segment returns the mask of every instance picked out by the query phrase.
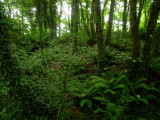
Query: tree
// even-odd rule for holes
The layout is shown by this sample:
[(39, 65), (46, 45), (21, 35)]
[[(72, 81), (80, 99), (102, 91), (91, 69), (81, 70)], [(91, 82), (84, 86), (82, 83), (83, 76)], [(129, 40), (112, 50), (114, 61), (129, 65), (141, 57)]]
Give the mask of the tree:
[[(136, 10), (137, 0), (131, 0), (129, 1), (130, 5), (130, 21), (131, 31), (132, 47), (132, 61), (134, 61), (138, 60), (138, 59), (140, 55), (140, 43), (139, 39), (138, 26), (137, 13), (136, 15), (137, 11)], [(138, 73), (139, 66), (138, 62), (132, 62), (131, 75), (130, 77), (133, 79), (132, 77), (134, 76), (134, 78), (138, 77), (134, 75), (137, 75)]]
[(124, 5), (123, 18), (123, 31), (125, 34), (126, 30), (127, 18), (127, 0), (124, 0)]
[(104, 67), (105, 55), (104, 44), (103, 35), (102, 28), (101, 15), (100, 0), (96, 0), (95, 3), (96, 18), (96, 37), (98, 49), (98, 55), (99, 67), (101, 71), (102, 71)]
[(61, 22), (62, 10), (63, 5), (62, 0), (60, 0), (60, 9), (59, 22), (59, 36), (61, 36)]
[(91, 31), (92, 38), (92, 42), (96, 39), (95, 26), (95, 18), (94, 20), (95, 16), (95, 10), (96, 0), (92, 0), (91, 13), (90, 23)]
[(153, 57), (157, 57), (158, 55), (159, 48), (160, 42), (160, 25), (159, 25), (153, 37), (155, 38), (153, 38), (154, 40), (154, 44), (153, 53)]
[(103, 6), (102, 15), (102, 29), (104, 26), (104, 16), (105, 8), (109, 0), (105, 0), (105, 2)]
[(79, 18), (78, 13), (78, 5), (79, 1), (77, 0), (72, 0), (72, 11), (71, 16), (72, 14), (71, 19), (71, 32), (73, 36), (74, 49), (73, 52), (74, 54), (77, 50), (77, 41), (78, 37), (77, 39), (78, 31), (78, 20), (79, 20), (78, 16)]
[(108, 45), (109, 45), (111, 37), (111, 32), (113, 20), (113, 16), (115, 3), (115, 0), (111, 0), (110, 12), (109, 15), (108, 26), (107, 30), (106, 41), (105, 40), (107, 46)]
[(49, 4), (50, 16), (50, 38), (52, 39), (57, 37), (57, 32), (56, 34), (57, 30), (57, 24), (56, 20), (58, 19), (56, 19), (57, 13), (57, 5), (56, 7), (57, 0), (49, 0)]
[[(84, 11), (83, 12), (82, 1), (80, 0), (80, 7), (81, 7), (81, 19), (82, 19), (82, 22), (84, 26), (84, 28), (90, 38), (91, 37), (89, 29), (88, 29), (89, 27), (88, 27), (88, 18), (87, 18), (87, 23), (85, 19), (85, 16), (84, 16)], [(88, 14), (86, 10), (86, 13), (88, 17)], [(86, 3), (86, 4), (88, 4)], [(88, 1), (88, 0), (87, 0)], [(87, 5), (86, 5), (87, 6)], [(86, 9), (87, 9), (87, 8)]]
[(147, 28), (147, 31), (145, 39), (145, 43), (143, 51), (144, 68), (144, 71), (145, 69), (144, 73), (148, 73), (148, 67), (151, 56), (151, 52), (153, 40), (153, 35), (155, 31), (157, 22), (158, 16), (160, 9), (160, 1), (158, 0), (153, 0), (152, 6), (151, 9), (150, 16)]

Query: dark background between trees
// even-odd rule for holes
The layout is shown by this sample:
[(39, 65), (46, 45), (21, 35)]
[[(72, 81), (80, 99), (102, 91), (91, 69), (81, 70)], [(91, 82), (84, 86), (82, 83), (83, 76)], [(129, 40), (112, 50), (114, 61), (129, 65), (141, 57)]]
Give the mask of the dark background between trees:
[(158, 120), (160, 117), (160, 52), (159, 48), (160, 44), (160, 0), (4, 0), (0, 2), (0, 94), (0, 119), (5, 120), (96, 120)]

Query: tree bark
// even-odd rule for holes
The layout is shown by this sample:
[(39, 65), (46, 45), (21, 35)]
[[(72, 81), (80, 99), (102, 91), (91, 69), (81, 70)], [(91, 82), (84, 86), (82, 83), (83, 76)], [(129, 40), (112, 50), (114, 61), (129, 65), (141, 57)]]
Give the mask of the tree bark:
[(137, 12), (136, 10), (137, 0), (131, 0), (129, 1), (130, 5), (130, 21), (131, 31), (132, 47), (132, 60), (131, 69), (130, 80), (134, 80), (134, 81), (138, 79), (139, 75), (139, 62), (137, 61), (140, 55), (140, 43), (139, 38), (138, 27)]
[(157, 57), (158, 55), (159, 48), (160, 42), (160, 24), (156, 31), (154, 38), (154, 44), (153, 53), (153, 57)]
[(130, 0), (130, 20), (131, 32), (132, 46), (133, 44), (132, 49), (132, 58), (135, 60), (139, 57), (140, 53), (140, 44), (139, 40), (138, 25), (137, 17), (136, 12), (137, 14), (136, 10), (137, 0)]
[(105, 40), (107, 46), (108, 44), (109, 46), (111, 37), (111, 32), (113, 20), (113, 16), (115, 3), (115, 0), (111, 0), (111, 3), (109, 16), (108, 25), (107, 31), (106, 42)]
[(95, 18), (94, 20), (95, 14), (95, 6), (96, 0), (92, 0), (91, 12), (91, 16), (90, 20), (91, 18), (90, 22), (91, 32), (93, 42), (96, 38), (95, 27), (95, 22), (94, 24)]
[(48, 19), (47, 14), (47, 5), (48, 7), (47, 2), (46, 0), (42, 0), (43, 8), (43, 14), (44, 18), (43, 16), (44, 29), (46, 30), (47, 28), (47, 24), (48, 22), (47, 17)]
[(51, 41), (52, 39), (57, 37), (57, 32), (56, 34), (57, 30), (57, 25), (56, 20), (57, 8), (56, 4), (57, 0), (49, 0), (49, 4), (50, 16), (50, 37)]
[(100, 0), (96, 0), (95, 4), (96, 6), (95, 5), (96, 15), (96, 37), (98, 49), (98, 61), (100, 70), (103, 71), (105, 58), (104, 42), (103, 37), (102, 26), (101, 22), (102, 24), (101, 19), (101, 11), (100, 4)]
[(127, 19), (127, 0), (124, 0), (124, 5), (123, 18), (123, 32), (126, 33), (126, 29)]
[(78, 13), (78, 7), (79, 3), (78, 5), (78, 0), (72, 0), (72, 12), (71, 16), (72, 14), (71, 19), (71, 32), (73, 37), (73, 41), (74, 47), (73, 48), (73, 52), (74, 54), (77, 50), (77, 43), (78, 39), (77, 41), (78, 37), (77, 39), (78, 31), (78, 24), (79, 20), (78, 16), (79, 18)]
[(87, 33), (89, 37), (91, 37), (90, 32), (88, 28), (88, 24), (87, 26), (85, 19), (82, 5), (82, 1), (80, 1), (81, 11), (81, 17), (84, 27), (84, 28)]
[(60, 9), (59, 22), (59, 36), (61, 36), (61, 22), (62, 10), (63, 5), (62, 0), (60, 2)]
[(149, 23), (148, 23), (146, 36), (145, 41), (145, 43), (143, 51), (143, 57), (144, 63), (145, 73), (149, 72), (148, 71), (148, 67), (151, 55), (151, 49), (153, 41), (153, 35), (155, 31), (157, 22), (158, 16), (160, 9), (160, 1), (158, 0), (154, 0), (152, 4), (150, 15)]

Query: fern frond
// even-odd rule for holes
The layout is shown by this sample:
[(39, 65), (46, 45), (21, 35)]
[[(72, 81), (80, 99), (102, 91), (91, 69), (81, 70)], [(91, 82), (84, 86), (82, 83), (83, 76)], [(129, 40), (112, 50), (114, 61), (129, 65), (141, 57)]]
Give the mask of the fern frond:
[(81, 99), (80, 106), (83, 107), (86, 103), (88, 107), (90, 110), (92, 107), (92, 101), (88, 99), (83, 99), (82, 101)]
[(107, 102), (105, 98), (101, 97), (95, 97), (92, 99), (105, 103)]
[(147, 81), (147, 78), (142, 78), (138, 79), (135, 83), (135, 85), (137, 85), (143, 82)]
[(114, 87), (112, 88), (114, 89), (125, 88), (125, 85), (124, 84), (120, 84)]
[(148, 104), (148, 100), (143, 98), (139, 98), (138, 101), (140, 101), (146, 104)]
[(151, 89), (144, 83), (142, 83), (138, 84), (136, 87), (135, 85), (135, 89), (139, 89), (142, 88), (147, 90)]
[(107, 89), (103, 92), (106, 93), (112, 93), (110, 94), (115, 95), (116, 93), (117, 92), (110, 89)]

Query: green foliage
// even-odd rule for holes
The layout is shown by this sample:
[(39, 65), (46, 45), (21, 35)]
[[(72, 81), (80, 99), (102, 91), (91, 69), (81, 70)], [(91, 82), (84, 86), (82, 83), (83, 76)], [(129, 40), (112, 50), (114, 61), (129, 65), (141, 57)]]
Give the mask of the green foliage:
[(160, 76), (160, 58), (154, 58), (152, 59), (151, 59), (150, 63), (150, 67), (151, 71), (157, 72)]
[[(146, 84), (147, 79), (146, 78), (142, 78), (138, 80), (134, 83), (128, 80), (128, 79), (125, 74), (124, 72), (120, 73), (118, 77), (113, 78), (109, 80), (96, 76), (91, 77), (91, 82), (92, 84), (90, 88), (84, 91), (81, 102), (80, 103), (81, 107), (84, 107), (86, 104), (89, 109), (94, 111), (94, 113), (103, 113), (104, 117), (106, 117), (106, 119), (120, 119), (124, 117), (125, 113), (126, 110), (130, 108), (128, 107), (133, 104), (136, 106), (142, 104), (147, 106), (148, 104), (148, 100), (149, 100), (147, 96), (152, 88)], [(153, 89), (157, 90), (156, 88)]]

